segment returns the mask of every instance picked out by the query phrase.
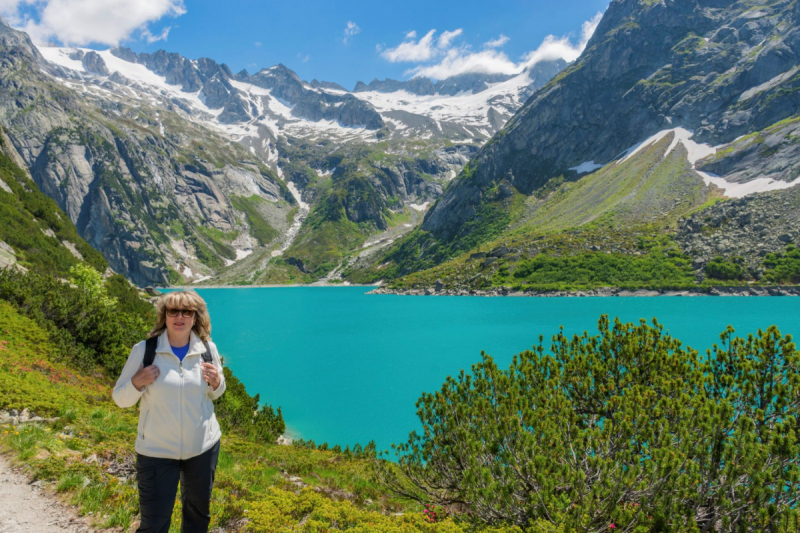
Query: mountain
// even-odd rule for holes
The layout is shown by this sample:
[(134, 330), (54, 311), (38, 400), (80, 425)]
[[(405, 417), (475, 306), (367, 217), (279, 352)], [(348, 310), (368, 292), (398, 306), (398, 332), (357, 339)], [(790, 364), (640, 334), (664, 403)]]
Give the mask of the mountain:
[[(177, 281), (194, 270), (220, 268), (268, 237), (265, 233), (280, 235), (289, 224), (285, 216), (296, 202), (280, 178), (255, 156), (212, 131), (181, 119), (168, 95), (160, 95), (164, 107), (151, 106), (154, 96), (148, 97), (125, 85), (129, 98), (99, 98), (71, 89), (69, 81), (55, 76), (78, 76), (58, 65), (48, 63), (24, 33), (2, 26), (0, 30), (0, 118), (13, 148), (41, 190), (56, 201), (77, 227), (81, 235), (106, 257), (111, 267), (141, 285), (164, 284)], [(234, 197), (248, 198), (257, 197), (258, 211), (247, 219), (231, 204)], [(86, 62), (98, 70), (108, 60), (101, 54), (85, 54), (79, 59), (64, 58), (81, 66)], [(111, 96), (111, 92), (97, 79), (96, 92)], [(256, 236), (253, 227), (259, 224), (271, 229)]]
[(358, 82), (354, 90), (354, 95), (370, 103), (382, 116), (392, 134), (405, 137), (442, 138), (482, 143), (496, 133), (536, 90), (542, 87), (554, 76), (566, 67), (566, 63), (562, 60), (540, 62), (516, 75), (471, 73), (459, 75), (440, 80), (435, 83), (426, 78), (413, 78), (407, 81), (387, 80), (374, 80), (368, 85)]
[[(776, 1), (759, 4), (705, 0), (674, 2), (618, 0), (611, 3), (582, 55), (540, 89), (476, 155), (426, 215), (421, 228), (396, 244), (381, 261), (394, 265), (384, 270), (400, 275), (437, 265), (472, 249), (498, 247), (513, 240), (521, 243), (516, 262), (548, 250), (520, 242), (562, 232), (595, 233), (599, 224), (610, 224), (608, 231), (632, 231), (633, 225), (668, 224), (667, 235), (676, 235), (678, 221), (715, 197), (737, 197), (774, 190), (773, 201), (793, 203), (796, 192), (795, 118), (800, 112), (800, 54), (800, 10), (795, 2)], [(684, 174), (704, 194), (676, 197), (668, 185), (651, 187), (651, 177), (678, 154), (666, 183)], [(714, 253), (684, 248), (701, 279)], [(762, 223), (770, 244), (763, 253), (777, 252), (800, 236), (796, 231), (782, 241)], [(607, 188), (608, 200), (597, 195), (615, 173), (634, 181), (621, 189)], [(714, 245), (715, 253), (734, 261), (732, 247)], [(586, 237), (577, 248), (605, 250)], [(663, 157), (645, 161), (657, 146)], [(648, 196), (635, 201), (636, 195), (647, 189)], [(659, 141), (670, 138), (666, 147)]]
[(5, 25), (0, 28), (0, 125), (5, 127), (12, 146), (43, 192), (56, 200), (84, 237), (106, 257), (113, 268), (141, 285), (215, 281), (254, 283), (315, 280), (335, 269), (345, 257), (372, 241), (380, 248), (421, 222), (420, 210), (431, 204), (477, 149), (522, 103), (527, 86), (535, 82), (526, 73), (468, 97), (437, 95), (431, 102), (409, 102), (405, 93), (349, 93), (329, 82), (306, 83), (284, 65), (234, 74), (228, 66), (205, 57), (193, 60), (165, 51), (138, 54), (124, 47), (102, 50), (34, 46), (26, 35)]
[(412, 78), (411, 80), (405, 81), (401, 81), (390, 79), (381, 80), (375, 79), (367, 85), (362, 82), (357, 82), (353, 91), (354, 93), (372, 91), (390, 93), (403, 90), (412, 94), (423, 96), (436, 94), (436, 88), (429, 78)]

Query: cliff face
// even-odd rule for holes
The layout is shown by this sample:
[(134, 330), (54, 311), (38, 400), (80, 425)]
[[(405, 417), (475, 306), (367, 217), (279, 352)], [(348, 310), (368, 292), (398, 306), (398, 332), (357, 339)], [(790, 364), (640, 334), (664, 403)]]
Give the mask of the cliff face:
[(800, 9), (796, 2), (776, 1), (757, 6), (716, 0), (649, 2), (638, 0), (619, 0), (612, 2), (581, 58), (532, 96), (528, 102), (470, 163), (470, 171), (447, 190), (421, 227), (443, 241), (464, 237), (472, 225), (468, 225), (484, 202), (492, 200), (488, 192), (498, 184), (505, 183), (527, 196), (556, 175), (576, 176), (570, 169), (586, 162), (606, 164), (628, 148), (660, 130), (680, 126), (694, 131), (694, 141), (718, 144), (729, 142), (740, 136), (767, 127), (800, 111), (798, 60), (800, 49)]
[[(279, 229), (289, 225), (285, 217), (294, 201), (278, 177), (244, 150), (197, 126), (184, 123), (184, 133), (166, 137), (157, 128), (164, 121), (177, 119), (152, 108), (128, 106), (124, 101), (87, 102), (46, 74), (55, 67), (46, 63), (25, 34), (0, 25), (0, 122), (5, 126), (8, 138), (40, 189), (57, 202), (87, 241), (106, 257), (111, 267), (140, 285), (164, 285), (180, 279), (180, 273), (209, 272), (237, 258), (237, 249), (251, 248), (255, 243), (244, 216), (232, 207), (231, 197), (256, 195), (264, 199), (263, 217)], [(104, 69), (102, 58), (86, 54), (79, 59), (96, 71)], [(190, 77), (185, 83), (196, 83)]]

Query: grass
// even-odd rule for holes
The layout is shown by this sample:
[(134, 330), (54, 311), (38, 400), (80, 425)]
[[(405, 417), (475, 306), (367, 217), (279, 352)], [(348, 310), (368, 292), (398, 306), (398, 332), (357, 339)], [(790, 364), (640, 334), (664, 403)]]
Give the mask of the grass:
[(306, 221), (292, 244), (284, 254), (283, 261), (288, 264), (297, 266), (303, 274), (310, 274), (315, 278), (319, 278), (337, 267), (350, 252), (359, 248), (370, 233), (374, 233), (375, 229), (370, 223), (357, 224), (344, 217), (334, 220), (330, 220), (320, 217), (315, 220), (312, 213)]
[[(25, 467), (30, 477), (47, 483), (76, 507), (81, 515), (90, 515), (96, 526), (129, 531), (139, 514), (133, 455), (137, 416), (136, 408), (121, 410), (110, 399), (113, 383), (98, 370), (85, 374), (59, 362), (46, 332), (0, 299), (0, 386), (4, 392), (0, 399), (0, 409), (28, 409), (43, 417), (59, 417), (52, 422), (0, 426), (0, 450), (11, 455), (15, 462)], [(450, 516), (431, 524), (424, 517), (420, 504), (391, 497), (372, 477), (372, 460), (345, 453), (257, 442), (228, 431), (223, 440), (211, 504), (212, 528), (224, 528), (228, 531), (312, 532), (327, 531), (372, 532), (462, 532), (468, 530)], [(176, 503), (170, 532), (179, 532), (180, 502)], [(288, 478), (300, 477), (307, 486), (298, 489)], [(510, 533), (519, 529), (485, 529)]]
[(256, 194), (248, 197), (232, 195), (230, 199), (234, 208), (244, 213), (250, 229), (250, 234), (262, 245), (266, 245), (276, 238), (280, 234), (269, 223), (265, 217), (260, 212), (259, 207), (268, 202)]
[[(683, 289), (696, 286), (696, 277), (689, 258), (681, 252), (674, 241), (658, 225), (641, 225), (628, 228), (616, 228), (607, 219), (579, 228), (545, 234), (525, 233), (509, 234), (429, 270), (414, 273), (390, 282), (388, 287), (401, 290), (430, 287), (440, 280), (446, 289), (484, 290), (503, 287), (523, 291), (584, 290), (606, 287), (617, 287), (629, 289)], [(508, 251), (501, 257), (492, 257), (493, 252), (503, 249)]]

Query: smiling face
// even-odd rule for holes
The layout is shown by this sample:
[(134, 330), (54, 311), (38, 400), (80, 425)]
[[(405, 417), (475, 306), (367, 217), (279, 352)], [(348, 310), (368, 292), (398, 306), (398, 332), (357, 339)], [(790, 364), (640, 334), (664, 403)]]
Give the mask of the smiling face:
[[(157, 302), (157, 320), (149, 336), (156, 336), (166, 332), (172, 346), (185, 346), (189, 340), (191, 332), (194, 331), (200, 339), (205, 341), (210, 339), (211, 325), (206, 303), (198, 294), (192, 291), (177, 291), (163, 294)], [(178, 310), (194, 310), (193, 316), (178, 312)]]
[(171, 345), (176, 346), (184, 346), (189, 342), (190, 335), (195, 319), (195, 315), (188, 317), (184, 316), (184, 313), (180, 313), (176, 316), (170, 316), (169, 311), (166, 315), (166, 326), (169, 340)]

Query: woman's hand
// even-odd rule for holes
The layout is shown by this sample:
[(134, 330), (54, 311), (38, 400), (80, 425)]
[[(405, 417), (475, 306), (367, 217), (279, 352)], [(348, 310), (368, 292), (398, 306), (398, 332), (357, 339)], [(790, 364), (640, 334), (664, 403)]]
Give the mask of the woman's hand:
[(160, 373), (159, 367), (152, 365), (145, 368), (141, 363), (138, 370), (131, 379), (132, 383), (137, 390), (142, 391), (143, 388), (156, 380)]
[(203, 379), (216, 391), (220, 384), (220, 377), (216, 367), (210, 363), (202, 363), (203, 371)]

